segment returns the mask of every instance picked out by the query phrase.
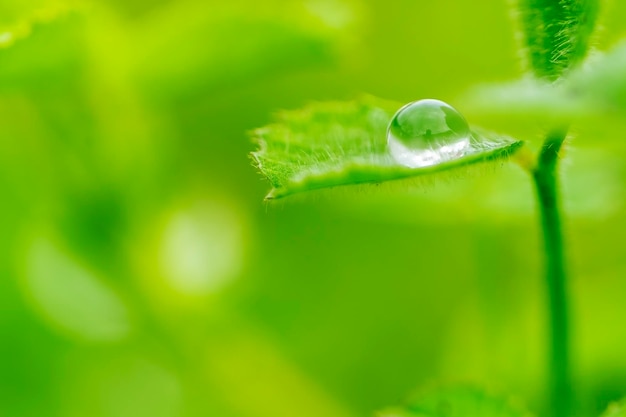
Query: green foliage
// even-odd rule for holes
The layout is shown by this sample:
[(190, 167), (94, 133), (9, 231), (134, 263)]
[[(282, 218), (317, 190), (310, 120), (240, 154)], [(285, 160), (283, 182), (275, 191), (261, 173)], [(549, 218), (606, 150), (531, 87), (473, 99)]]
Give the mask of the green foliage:
[(27, 1), (0, 2), (0, 50), (11, 46), (17, 41), (26, 37), (31, 33), (36, 25), (52, 21), (61, 17), (77, 7), (74, 1), (31, 0), (25, 0)]
[(626, 113), (626, 70), (626, 43), (621, 43), (604, 55), (589, 63), (588, 68), (582, 68), (572, 74), (567, 83), (568, 92), (570, 97), (578, 97), (587, 104), (584, 110), (591, 112), (617, 111)]
[[(304, 191), (343, 185), (370, 183), (421, 177), (507, 156), (520, 147), (520, 142), (472, 130), (472, 149), (470, 153), (443, 163), (412, 169), (401, 166), (387, 151), (385, 134), (393, 113), (400, 106), (368, 99), (360, 102), (346, 103), (316, 104), (299, 111), (281, 113), (276, 124), (254, 131), (255, 139), (260, 148), (253, 156), (260, 171), (269, 179), (273, 189), (266, 198), (277, 198)], [(571, 110), (595, 105), (596, 95), (588, 91), (606, 87), (604, 81), (595, 84), (584, 75), (556, 86), (554, 82), (579, 66), (589, 51), (591, 38), (599, 10), (599, 0), (520, 0), (519, 10), (531, 67), (538, 79), (530, 81), (530, 95), (518, 84), (504, 93), (496, 89), (494, 93), (517, 105), (522, 97), (530, 102), (559, 109), (572, 100)], [(526, 165), (537, 187), (546, 251), (546, 278), (549, 285), (550, 350), (552, 355), (549, 361), (551, 378), (550, 407), (554, 417), (568, 417), (571, 408), (569, 356), (568, 320), (565, 265), (560, 216), (559, 184), (557, 167), (561, 149), (570, 127), (559, 118), (571, 118), (571, 113), (558, 111), (548, 125), (549, 133), (535, 162)], [(439, 392), (431, 396), (422, 397), (401, 410), (394, 410), (385, 415), (389, 417), (511, 416), (524, 415), (512, 410), (504, 403), (488, 399), (481, 392), (460, 390)], [(618, 87), (616, 95), (611, 90), (601, 91), (607, 103), (622, 100)], [(614, 77), (612, 83), (620, 85), (621, 77)], [(609, 68), (608, 75), (616, 74), (615, 68)], [(619, 59), (612, 66), (623, 66)]]
[(404, 407), (383, 412), (380, 417), (496, 417), (529, 417), (528, 413), (520, 408), (515, 406), (508, 400), (494, 396), (481, 389), (465, 387), (452, 387), (420, 395), (407, 403)]
[(626, 407), (624, 401), (619, 402), (610, 404), (606, 411), (602, 415), (601, 417), (625, 417), (626, 415)]
[[(453, 95), (478, 82), (511, 79), (516, 73), (503, 0), (429, 2), (368, 0), (285, 0), (216, 2), (196, 0), (9, 0), (0, 2), (0, 232), (0, 416), (181, 417), (364, 417), (402, 397), (412, 387), (457, 378), (509, 388), (540, 413), (544, 407), (540, 285), (528, 276), (538, 269), (537, 239), (527, 178), (516, 167), (458, 182), (446, 181), (426, 192), (360, 195), (358, 199), (289, 206), (267, 212), (257, 199), (267, 185), (257, 180), (245, 156), (251, 147), (244, 131), (266, 123), (268, 113), (309, 101), (346, 97), (363, 90), (407, 101), (426, 96), (453, 100), (474, 124), (531, 141), (537, 125), (528, 122), (520, 132), (510, 130), (512, 107), (534, 91), (519, 87), (498, 110), (504, 115), (500, 126), (477, 113), (479, 105), (455, 100)], [(618, 321), (626, 312), (621, 296), (626, 290), (622, 244), (626, 226), (625, 150), (611, 151), (603, 147), (567, 149), (572, 168), (565, 183), (575, 284), (580, 360), (576, 375), (580, 417), (597, 415), (608, 394), (624, 391), (626, 339)], [(621, 111), (619, 64), (598, 76), (607, 61), (598, 59), (585, 70), (574, 70), (566, 82), (584, 84), (589, 93), (538, 84), (544, 115), (560, 111), (580, 129), (596, 127), (619, 143), (622, 129), (611, 123), (590, 123), (572, 114), (595, 99), (598, 114), (608, 108)], [(387, 119), (401, 104), (367, 99), (354, 104), (338, 103), (326, 118), (337, 118), (338, 164), (350, 142), (341, 133), (372, 130), (354, 122), (346, 108), (381, 107)], [(447, 179), (471, 168), (456, 169), (408, 177), (409, 182)], [(300, 111), (285, 112), (271, 131), (286, 133)], [(297, 137), (304, 137), (306, 128), (325, 131), (323, 122), (309, 124), (302, 114)], [(314, 152), (324, 170), (331, 159), (319, 150), (304, 146), (302, 152)], [(620, 37), (621, 21), (606, 36)], [(272, 141), (277, 157), (284, 139)], [(319, 104), (311, 110), (329, 109), (333, 104)], [(450, 403), (461, 401), (450, 389)], [(492, 168), (500, 163), (470, 165)]]
[(579, 122), (590, 117), (626, 114), (626, 44), (621, 43), (605, 54), (599, 55), (587, 65), (574, 70), (558, 84), (550, 84), (540, 80), (526, 79), (502, 84), (488, 85), (472, 89), (467, 96), (468, 103), (478, 112), (491, 114), (524, 115), (531, 116), (537, 119), (566, 122)]
[(521, 142), (489, 132), (474, 129), (470, 151), (462, 157), (436, 165), (419, 168), (408, 168), (397, 164), (388, 152), (386, 145), (386, 130), (392, 116), (401, 105), (369, 97), (353, 102), (316, 103), (300, 110), (279, 113), (277, 123), (253, 131), (254, 138), (260, 149), (252, 154), (258, 168), (269, 180), (273, 188), (267, 198), (274, 199), (301, 192), (343, 185), (367, 184), (404, 179), (427, 177), (454, 169), (466, 167), (483, 162), (504, 159), (520, 148)]
[(528, 50), (530, 65), (535, 74), (539, 77), (554, 81), (563, 75), (565, 71), (581, 62), (589, 50), (591, 38), (600, 7), (599, 0), (519, 0), (519, 12), (524, 33), (525, 45)]
[[(520, 146), (517, 142), (497, 135), (473, 132), (473, 151), (461, 158), (426, 168), (408, 169), (397, 164), (389, 155), (385, 146), (385, 131), (392, 114), (400, 105), (367, 100), (361, 102), (318, 104), (302, 110), (282, 113), (277, 123), (253, 132), (260, 149), (253, 156), (259, 169), (269, 180), (274, 188), (267, 198), (277, 198), (304, 191), (341, 185), (371, 183), (424, 176), (507, 156)], [(563, 0), (558, 2), (547, 0), (521, 0), (519, 7), (532, 65), (538, 77), (551, 81), (556, 80), (568, 69), (580, 62), (586, 55), (599, 9), (599, 2), (591, 0)], [(531, 95), (524, 94), (526, 85), (514, 85), (513, 90), (509, 87), (503, 92), (490, 92), (519, 107), (521, 102), (559, 109), (568, 106), (554, 105), (572, 101), (578, 103), (578, 98), (571, 100), (570, 95), (577, 90), (570, 85), (560, 88), (538, 82), (531, 85)]]
[[(131, 48), (136, 65), (141, 68), (152, 67), (140, 82), (143, 87), (152, 93), (158, 90), (161, 98), (175, 96), (189, 97), (200, 91), (221, 90), (273, 74), (287, 73), (296, 69), (326, 66), (334, 61), (334, 48), (329, 38), (331, 34), (338, 36), (340, 30), (333, 30), (314, 24), (308, 16), (278, 18), (260, 10), (253, 16), (243, 16), (239, 7), (226, 4), (217, 4), (208, 9), (204, 4), (182, 3), (178, 5), (174, 4), (167, 13), (160, 13), (150, 17), (146, 28), (138, 33)], [(202, 48), (192, 48), (185, 46), (187, 39), (203, 38)], [(240, 27), (246, 27), (246, 36), (242, 35)], [(167, 51), (169, 59), (163, 59), (163, 51)]]

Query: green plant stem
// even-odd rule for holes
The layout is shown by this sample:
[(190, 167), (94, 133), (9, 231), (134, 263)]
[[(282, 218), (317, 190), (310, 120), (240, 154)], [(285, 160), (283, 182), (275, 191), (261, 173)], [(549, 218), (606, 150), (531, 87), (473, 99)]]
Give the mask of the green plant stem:
[(551, 395), (550, 399), (553, 417), (569, 417), (571, 409), (571, 396), (568, 311), (566, 273), (561, 225), (559, 192), (557, 171), (559, 154), (567, 133), (567, 128), (558, 128), (549, 133), (544, 143), (536, 166), (532, 172), (540, 210), (541, 220), (545, 249), (545, 275), (547, 280), (550, 321), (550, 383)]

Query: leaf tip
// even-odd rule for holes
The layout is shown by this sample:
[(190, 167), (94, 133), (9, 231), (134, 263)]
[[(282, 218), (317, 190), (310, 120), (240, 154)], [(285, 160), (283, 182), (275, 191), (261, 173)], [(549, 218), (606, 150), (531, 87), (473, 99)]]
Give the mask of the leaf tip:
[(269, 202), (270, 201), (274, 200), (278, 198), (276, 194), (277, 194), (275, 189), (272, 189), (264, 198), (264, 200)]

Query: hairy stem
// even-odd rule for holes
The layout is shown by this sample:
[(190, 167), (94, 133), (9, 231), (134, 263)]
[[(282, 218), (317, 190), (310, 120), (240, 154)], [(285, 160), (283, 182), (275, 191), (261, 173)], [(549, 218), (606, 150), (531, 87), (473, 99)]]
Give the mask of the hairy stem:
[(593, 32), (600, 10), (600, 0), (517, 0), (519, 14), (524, 32), (524, 36), (531, 68), (538, 77), (554, 81), (562, 76), (565, 71), (581, 63), (589, 49)]
[(532, 172), (539, 205), (545, 249), (545, 276), (547, 281), (550, 321), (550, 379), (551, 395), (550, 399), (553, 417), (568, 417), (571, 410), (571, 396), (568, 311), (566, 273), (561, 225), (558, 174), (557, 170), (559, 153), (567, 133), (567, 128), (558, 128), (549, 133), (543, 145), (536, 167)]

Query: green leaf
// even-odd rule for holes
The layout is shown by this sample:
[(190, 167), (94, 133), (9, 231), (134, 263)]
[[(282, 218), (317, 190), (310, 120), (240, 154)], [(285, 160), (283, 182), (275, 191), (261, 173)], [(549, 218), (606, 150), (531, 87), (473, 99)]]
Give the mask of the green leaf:
[(547, 79), (552, 81), (558, 79), (565, 71), (581, 62), (588, 51), (591, 37), (596, 23), (600, 6), (598, 0), (519, 0), (519, 12), (531, 68), (538, 77)]
[[(264, 77), (309, 68), (319, 68), (332, 64), (336, 59), (336, 44), (342, 29), (330, 29), (312, 19), (308, 11), (296, 9), (293, 13), (280, 13), (280, 9), (269, 7), (251, 14), (247, 8), (233, 5), (228, 2), (207, 6), (201, 2), (173, 2), (158, 13), (152, 14), (138, 30), (133, 30), (132, 56), (141, 75), (140, 83), (151, 94), (167, 97), (201, 94), (230, 87), (237, 87)], [(203, 47), (189, 47), (199, 41)], [(162, 59), (165, 50), (169, 59)]]
[(427, 177), (443, 172), (484, 162), (507, 158), (523, 144), (513, 139), (477, 129), (472, 129), (471, 148), (463, 157), (435, 165), (419, 168), (408, 168), (398, 164), (386, 150), (386, 131), (390, 120), (401, 104), (368, 97), (354, 102), (332, 102), (312, 104), (301, 110), (283, 112), (278, 115), (276, 123), (253, 131), (253, 138), (260, 148), (252, 155), (257, 167), (274, 188), (266, 198), (273, 199), (307, 191), (345, 185), (381, 183), (387, 181)]
[(610, 404), (606, 411), (603, 413), (601, 417), (626, 417), (626, 408), (625, 401), (623, 400), (621, 401)]
[(537, 119), (558, 119), (570, 122), (575, 121), (579, 122), (582, 118), (607, 115), (626, 112), (626, 42), (622, 42), (606, 54), (597, 56), (585, 66), (573, 71), (559, 83), (551, 84), (541, 80), (524, 79), (508, 83), (481, 86), (470, 91), (466, 99), (473, 110), (481, 113), (510, 115), (521, 114), (531, 116)]
[(76, 7), (67, 2), (46, 0), (30, 0), (32, 1), (8, 2), (2, 2), (0, 5), (0, 50), (11, 46), (16, 42), (28, 36), (37, 25), (61, 18)]
[(512, 404), (509, 400), (493, 396), (482, 389), (467, 387), (453, 387), (422, 394), (409, 401), (402, 407), (388, 410), (380, 413), (380, 417), (507, 417), (526, 417), (531, 416), (528, 412)]
[[(602, 112), (608, 109), (618, 109), (622, 111), (626, 110), (626, 68), (626, 42), (623, 42), (604, 55), (593, 60), (586, 68), (582, 68), (571, 74), (567, 82), (566, 87), (570, 96), (585, 100), (589, 111), (598, 110)], [(599, 104), (604, 108), (598, 108)]]

